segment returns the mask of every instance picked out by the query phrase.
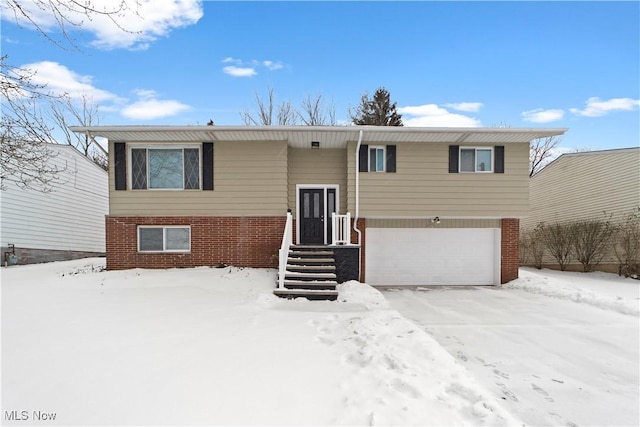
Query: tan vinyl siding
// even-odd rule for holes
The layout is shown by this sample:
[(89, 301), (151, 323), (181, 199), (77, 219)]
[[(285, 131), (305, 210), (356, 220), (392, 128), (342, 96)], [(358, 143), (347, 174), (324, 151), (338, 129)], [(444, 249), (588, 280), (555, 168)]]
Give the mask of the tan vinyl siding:
[[(287, 207), (287, 142), (214, 142), (214, 191), (186, 190), (167, 191), (159, 190), (114, 191), (114, 172), (112, 167), (109, 178), (110, 198), (110, 215), (186, 216), (195, 215), (220, 216), (262, 216), (285, 215)], [(112, 143), (110, 143), (110, 153), (114, 152)], [(126, 157), (130, 156), (129, 149)], [(131, 170), (127, 170), (128, 177)]]
[(640, 149), (625, 149), (599, 152), (564, 155), (548, 166), (530, 180), (531, 215), (520, 223), (523, 229), (531, 228), (540, 222), (560, 222), (579, 219), (603, 219), (610, 214), (613, 221), (619, 221), (640, 205)]
[(302, 184), (339, 185), (339, 193), (340, 213), (346, 213), (347, 194), (346, 189), (347, 175), (346, 177), (347, 157), (346, 149), (303, 149), (289, 148), (288, 155), (288, 205), (292, 210), (294, 218), (296, 214), (295, 210), (296, 206), (296, 185)]
[[(449, 145), (440, 143), (397, 143), (397, 173), (378, 173), (364, 172), (360, 173), (360, 217), (429, 217), (433, 216), (446, 217), (523, 217), (527, 215), (529, 206), (528, 185), (528, 144), (524, 143), (505, 144), (505, 174), (485, 173), (448, 173)], [(349, 211), (355, 210), (355, 143), (350, 143), (348, 149), (348, 168)], [(474, 147), (491, 147), (491, 144), (473, 144)]]
[(401, 218), (397, 219), (367, 219), (367, 227), (374, 228), (501, 228), (501, 219), (440, 219), (440, 224), (435, 224), (430, 221), (433, 217), (421, 219), (405, 219)]

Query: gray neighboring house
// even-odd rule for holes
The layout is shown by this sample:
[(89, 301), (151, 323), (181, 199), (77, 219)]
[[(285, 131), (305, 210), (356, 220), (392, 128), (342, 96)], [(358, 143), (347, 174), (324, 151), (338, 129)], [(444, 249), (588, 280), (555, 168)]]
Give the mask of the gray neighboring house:
[[(521, 230), (531, 230), (540, 222), (552, 223), (576, 220), (594, 220), (610, 218), (611, 222), (621, 222), (627, 216), (640, 207), (640, 147), (563, 154), (530, 179), (530, 215), (521, 221)], [(596, 269), (618, 273), (618, 264), (613, 251), (605, 257)], [(557, 264), (553, 258), (546, 257), (544, 267), (556, 268)], [(581, 265), (575, 260), (568, 266), (570, 270), (581, 270)]]
[(87, 158), (72, 146), (51, 144), (49, 148), (58, 154), (49, 161), (63, 170), (59, 175), (59, 181), (53, 187), (53, 191), (45, 193), (29, 189), (21, 189), (14, 182), (5, 181), (6, 190), (0, 193), (0, 241), (2, 249), (2, 266), (8, 258), (7, 252), (14, 252), (11, 245), (15, 247), (18, 264), (26, 264), (73, 259), (105, 255), (105, 217), (108, 213), (108, 173)]

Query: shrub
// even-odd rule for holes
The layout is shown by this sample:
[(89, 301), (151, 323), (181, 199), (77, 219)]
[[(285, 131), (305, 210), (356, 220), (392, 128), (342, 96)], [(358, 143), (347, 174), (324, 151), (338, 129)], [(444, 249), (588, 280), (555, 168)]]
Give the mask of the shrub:
[(540, 236), (541, 241), (549, 252), (556, 260), (560, 267), (561, 271), (565, 271), (567, 266), (571, 262), (572, 236), (572, 228), (571, 224), (556, 223), (551, 225), (547, 225), (544, 223), (540, 223), (536, 228)]
[(603, 259), (610, 247), (610, 243), (614, 228), (609, 221), (595, 220), (583, 220), (572, 222), (569, 227), (570, 239), (574, 257), (582, 264), (584, 272), (588, 272)]
[(536, 269), (541, 269), (542, 267), (545, 250), (545, 246), (541, 238), (541, 234), (540, 227), (536, 227), (535, 229), (522, 232), (520, 238), (520, 265), (532, 264)]
[(640, 274), (640, 206), (626, 217), (624, 221), (616, 230), (613, 246), (614, 253), (619, 265), (619, 274), (628, 277), (633, 277), (637, 278)]

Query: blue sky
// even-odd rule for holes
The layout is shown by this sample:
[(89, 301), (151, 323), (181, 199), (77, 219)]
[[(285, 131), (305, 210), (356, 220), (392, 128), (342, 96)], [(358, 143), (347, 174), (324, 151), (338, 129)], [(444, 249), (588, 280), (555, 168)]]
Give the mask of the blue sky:
[[(242, 125), (241, 112), (255, 110), (255, 93), (264, 97), (271, 86), (278, 102), (288, 100), (298, 106), (304, 97), (321, 95), (328, 105), (333, 103), (338, 121), (348, 123), (348, 109), (356, 106), (363, 92), (373, 93), (380, 86), (386, 87), (402, 113), (407, 126), (461, 126), (568, 127), (562, 146), (567, 149), (602, 149), (638, 146), (640, 135), (640, 2), (201, 2), (189, 0), (142, 1), (138, 16), (131, 14), (120, 19), (123, 27), (138, 31), (125, 33), (106, 21), (95, 19), (70, 32), (80, 50), (57, 47), (25, 24), (17, 26), (10, 13), (2, 12), (2, 51), (12, 65), (27, 65), (37, 71), (36, 77), (52, 90), (78, 97), (85, 92), (100, 106), (100, 124), (206, 124), (210, 118), (218, 125)], [(39, 23), (59, 38), (50, 16), (35, 11)]]

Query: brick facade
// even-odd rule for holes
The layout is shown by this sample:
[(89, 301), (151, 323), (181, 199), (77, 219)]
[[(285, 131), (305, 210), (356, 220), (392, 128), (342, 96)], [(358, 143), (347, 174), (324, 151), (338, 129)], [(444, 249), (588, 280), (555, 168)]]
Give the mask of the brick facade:
[[(182, 217), (106, 216), (106, 239), (107, 269), (112, 270), (135, 268), (169, 268), (180, 267), (213, 266), (220, 264), (261, 268), (277, 268), (278, 260), (278, 251), (281, 243), (286, 217), (218, 217), (186, 216)], [(191, 251), (187, 253), (138, 253), (137, 248), (137, 225), (191, 225)]]
[(501, 283), (505, 283), (518, 278), (519, 258), (519, 219), (507, 218), (501, 220)]

